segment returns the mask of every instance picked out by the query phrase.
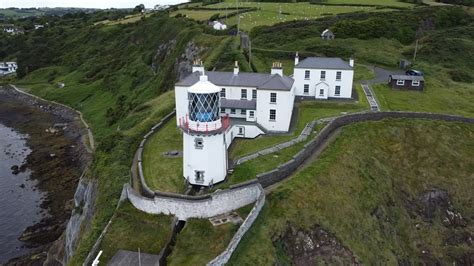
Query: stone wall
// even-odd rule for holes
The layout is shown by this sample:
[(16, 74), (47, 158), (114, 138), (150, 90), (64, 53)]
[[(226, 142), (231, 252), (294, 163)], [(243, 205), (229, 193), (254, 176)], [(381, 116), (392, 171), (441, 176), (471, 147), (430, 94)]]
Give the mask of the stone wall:
[(253, 208), (239, 228), (237, 232), (234, 235), (227, 247), (222, 253), (207, 264), (212, 266), (223, 265), (227, 263), (230, 258), (240, 242), (242, 238), (245, 234), (251, 227), (254, 222), (258, 216), (265, 202), (265, 193), (261, 193), (258, 198)]
[(213, 193), (203, 197), (184, 197), (180, 198), (157, 194), (152, 198), (145, 197), (141, 195), (128, 185), (126, 187), (127, 196), (134, 207), (144, 212), (151, 214), (158, 214), (173, 215), (182, 220), (186, 220), (189, 218), (208, 218), (227, 213), (252, 203), (256, 201), (263, 192), (263, 189), (256, 179), (244, 184), (224, 190)]
[(300, 152), (293, 156), (293, 159), (268, 172), (257, 175), (257, 179), (263, 187), (267, 187), (281, 181), (292, 174), (295, 170), (319, 148), (323, 146), (333, 132), (339, 128), (352, 123), (367, 121), (376, 121), (384, 119), (393, 118), (425, 119), (434, 120), (438, 120), (454, 122), (474, 123), (474, 119), (460, 116), (428, 113), (404, 112), (377, 112), (375, 113), (360, 113), (341, 116), (331, 121), (312, 141), (308, 142)]

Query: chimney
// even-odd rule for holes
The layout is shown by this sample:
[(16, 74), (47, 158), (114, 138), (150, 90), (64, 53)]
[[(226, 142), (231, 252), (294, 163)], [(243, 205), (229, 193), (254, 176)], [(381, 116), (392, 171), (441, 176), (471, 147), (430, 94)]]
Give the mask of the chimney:
[(238, 75), (239, 71), (238, 61), (235, 61), (234, 70), (234, 75)]
[(204, 74), (204, 67), (202, 61), (203, 60), (198, 59), (193, 61), (192, 70), (193, 73), (197, 71), (198, 71), (202, 74)]
[(271, 70), (271, 72), (272, 76), (274, 74), (279, 74), (277, 75), (283, 76), (283, 74), (282, 63), (280, 62), (273, 62)]
[(295, 60), (294, 65), (295, 63), (295, 67), (299, 62), (299, 56), (297, 51), (296, 53)]
[(349, 60), (349, 65), (352, 67), (354, 67), (354, 60), (351, 56)]

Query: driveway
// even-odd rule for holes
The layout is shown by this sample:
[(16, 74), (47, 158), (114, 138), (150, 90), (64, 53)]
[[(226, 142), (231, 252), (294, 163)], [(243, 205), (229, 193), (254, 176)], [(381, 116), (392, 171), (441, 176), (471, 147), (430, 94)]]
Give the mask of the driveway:
[(392, 74), (398, 75), (402, 75), (406, 72), (402, 70), (390, 70), (374, 66), (367, 66), (372, 69), (373, 69), (375, 76), (375, 78), (367, 81), (368, 84), (383, 83), (389, 82), (388, 81), (389, 74), (390, 75), (394, 75)]

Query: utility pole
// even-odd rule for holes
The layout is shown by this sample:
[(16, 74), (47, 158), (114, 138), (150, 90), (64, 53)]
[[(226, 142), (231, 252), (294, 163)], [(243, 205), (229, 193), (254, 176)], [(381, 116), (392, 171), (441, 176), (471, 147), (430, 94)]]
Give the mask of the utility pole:
[(416, 39), (415, 48), (413, 59), (413, 61), (414, 63), (416, 58), (418, 46), (418, 39)]
[(252, 54), (251, 49), (251, 43), (250, 36), (248, 37), (249, 45), (249, 68), (252, 69), (251, 64), (251, 58)]

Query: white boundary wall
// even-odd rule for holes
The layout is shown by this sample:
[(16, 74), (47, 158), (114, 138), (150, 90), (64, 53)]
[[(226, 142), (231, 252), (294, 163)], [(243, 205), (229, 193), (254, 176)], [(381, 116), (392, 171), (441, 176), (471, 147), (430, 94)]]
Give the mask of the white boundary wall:
[(157, 195), (152, 199), (141, 196), (127, 184), (126, 189), (128, 198), (135, 208), (150, 214), (157, 214), (174, 215), (180, 220), (186, 220), (189, 218), (209, 218), (230, 212), (257, 201), (260, 195), (265, 192), (259, 183), (255, 183), (247, 185), (216, 192), (212, 194), (208, 198), (192, 200), (190, 199), (183, 199)]

